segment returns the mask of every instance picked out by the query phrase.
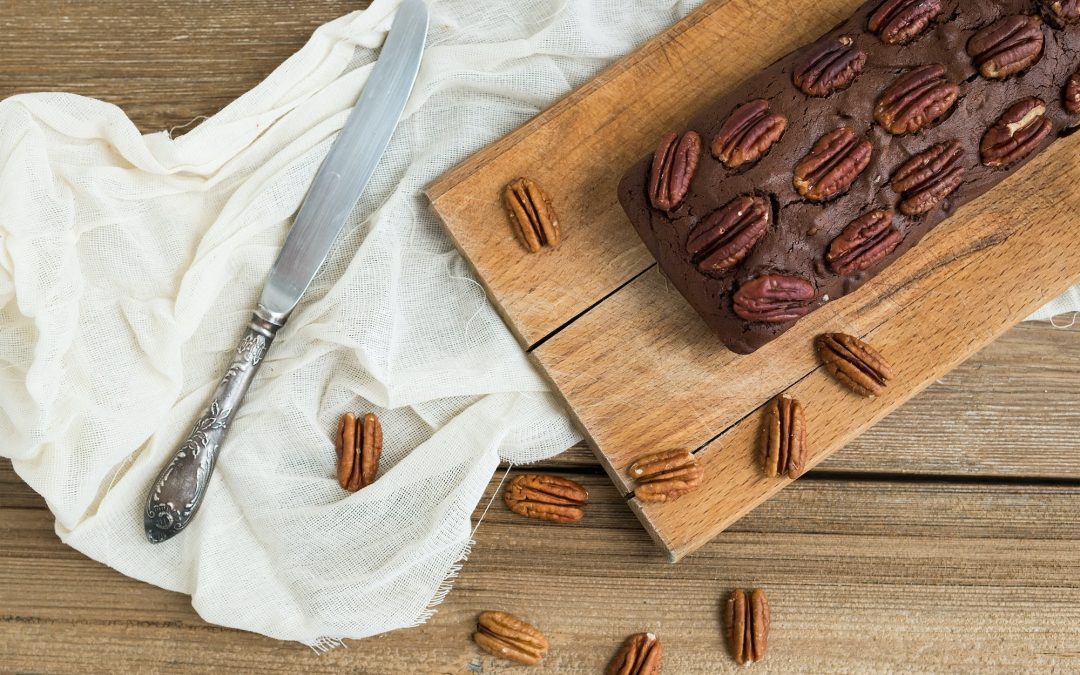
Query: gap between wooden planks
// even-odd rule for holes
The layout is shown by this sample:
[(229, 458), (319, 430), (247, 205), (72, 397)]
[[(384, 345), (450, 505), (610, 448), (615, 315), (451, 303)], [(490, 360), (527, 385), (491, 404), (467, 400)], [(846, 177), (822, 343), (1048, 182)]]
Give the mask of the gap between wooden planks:
[[(800, 396), (807, 408), (814, 465), (1080, 277), (1080, 252), (1072, 243), (1080, 197), (1072, 188), (1080, 178), (1076, 139), (1064, 139), (1003, 184), (966, 207), (862, 289), (810, 315), (784, 336), (752, 355), (740, 357), (727, 352), (656, 269), (615, 200), (615, 186), (625, 168), (647, 151), (662, 130), (677, 127), (705, 102), (798, 45), (811, 41), (861, 3), (845, 0), (786, 1), (734, 0), (710, 3), (530, 123), (448, 174), (428, 189), (434, 207), (520, 341), (565, 400), (617, 487), (632, 492), (623, 470), (636, 456), (667, 447), (693, 448), (707, 468), (706, 485), (671, 505), (630, 504), (673, 562), (695, 549), (789, 482), (761, 478), (755, 451), (759, 408), (782, 390)], [(818, 368), (811, 341), (817, 333), (836, 330), (870, 338), (898, 368), (899, 377), (887, 395), (864, 403), (835, 387)], [(498, 201), (502, 185), (519, 175), (530, 175), (548, 187), (564, 225), (564, 240), (557, 250), (529, 256), (515, 241)]]

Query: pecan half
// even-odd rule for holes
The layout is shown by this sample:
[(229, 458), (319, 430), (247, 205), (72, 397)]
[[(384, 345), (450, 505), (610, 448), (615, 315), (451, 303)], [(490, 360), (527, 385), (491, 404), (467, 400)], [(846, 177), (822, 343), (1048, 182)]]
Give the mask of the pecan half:
[(934, 145), (914, 156), (898, 168), (891, 180), (892, 190), (901, 195), (900, 210), (905, 215), (911, 216), (927, 213), (961, 185), (966, 171), (962, 164), (963, 150), (959, 142), (953, 140)]
[(728, 633), (728, 641), (732, 656), (741, 665), (759, 661), (764, 658), (771, 619), (768, 601), (763, 590), (759, 588), (752, 590), (749, 596), (742, 590), (736, 590), (731, 593), (727, 601), (725, 614)]
[(673, 501), (699, 487), (703, 478), (703, 470), (696, 458), (689, 450), (670, 450), (654, 453), (640, 458), (629, 466), (629, 475), (635, 480), (637, 485), (634, 494), (640, 501), (649, 503)]
[(806, 52), (793, 74), (793, 83), (808, 96), (823, 97), (848, 86), (860, 72), (865, 64), (867, 57), (866, 53), (854, 45), (854, 41), (848, 35), (837, 38), (827, 38), (811, 46)]
[(1014, 15), (1003, 18), (985, 27), (973, 35), (967, 43), (966, 51), (983, 77), (990, 79), (1002, 79), (1019, 72), (1036, 62), (1042, 54), (1044, 43), (1042, 22), (1037, 16)]
[(806, 424), (802, 406), (799, 401), (786, 395), (781, 395), (774, 398), (766, 409), (760, 439), (761, 457), (765, 475), (769, 477), (786, 474), (790, 478), (794, 479), (801, 475), (805, 465), (806, 453)]
[(340, 418), (336, 438), (335, 448), (338, 460), (338, 480), (341, 488), (354, 492), (374, 482), (377, 476), (383, 443), (382, 427), (375, 413), (369, 413), (359, 420), (351, 413), (347, 413)]
[(869, 345), (856, 337), (841, 333), (826, 333), (818, 336), (815, 341), (817, 352), (827, 371), (841, 384), (855, 393), (865, 397), (871, 398), (883, 392), (888, 382), (892, 380), (893, 374), (891, 367), (879, 353)]
[(756, 196), (741, 196), (712, 213), (697, 224), (690, 233), (687, 243), (687, 250), (692, 262), (702, 274), (713, 275), (729, 269), (745, 258), (753, 247), (767, 232), (771, 219), (771, 205), (766, 199)]
[(801, 195), (812, 201), (824, 201), (846, 190), (858, 177), (871, 161), (872, 145), (868, 140), (858, 138), (854, 130), (848, 127), (842, 127), (826, 134), (819, 139), (804, 158), (795, 166), (793, 182), (796, 189)]
[(528, 517), (559, 523), (572, 523), (580, 521), (584, 515), (584, 507), (588, 501), (588, 491), (575, 481), (555, 476), (535, 474), (521, 474), (512, 479), (503, 494), (504, 502), (515, 513)]
[(756, 99), (738, 107), (730, 114), (713, 140), (711, 146), (711, 153), (728, 168), (733, 169), (758, 160), (782, 137), (787, 125), (787, 119), (782, 115), (769, 113), (769, 102), (764, 99)]
[(804, 278), (780, 275), (764, 275), (751, 280), (741, 285), (734, 295), (734, 313), (744, 320), (778, 323), (796, 320), (809, 312), (811, 303), (815, 296), (815, 290), (812, 284)]
[(895, 250), (903, 240), (903, 236), (893, 225), (894, 212), (890, 209), (871, 211), (855, 219), (832, 241), (826, 254), (826, 260), (831, 270), (837, 274), (844, 275), (867, 269), (877, 264)]
[(1050, 24), (1059, 29), (1076, 22), (1080, 20), (1080, 0), (1040, 0), (1039, 4), (1043, 15)]
[(916, 68), (903, 75), (885, 89), (875, 105), (874, 119), (891, 134), (898, 135), (915, 132), (941, 117), (953, 107), (960, 92), (957, 85), (945, 79), (945, 67), (939, 63)]
[(497, 611), (486, 611), (479, 615), (477, 621), (477, 629), (472, 636), (475, 643), (484, 650), (495, 656), (527, 665), (534, 665), (542, 660), (548, 652), (549, 644), (544, 635), (535, 627), (508, 613)]
[(503, 203), (518, 239), (523, 246), (532, 253), (540, 251), (543, 246), (556, 247), (560, 239), (560, 231), (557, 217), (546, 194), (535, 181), (522, 177), (511, 182), (503, 190)]
[(912, 40), (925, 30), (929, 23), (941, 13), (942, 7), (940, 0), (885, 0), (868, 19), (868, 29), (879, 36), (882, 42), (889, 44), (901, 44)]
[(1023, 159), (1031, 153), (1041, 141), (1051, 133), (1053, 123), (1045, 117), (1046, 107), (1042, 101), (1032, 96), (1016, 102), (1006, 109), (999, 119), (987, 129), (980, 143), (980, 150), (983, 164), (993, 167), (1005, 167)]
[(662, 652), (662, 645), (656, 636), (651, 633), (638, 633), (628, 637), (607, 667), (605, 675), (659, 675)]
[(1063, 103), (1065, 110), (1069, 113), (1075, 115), (1080, 115), (1080, 69), (1073, 73), (1065, 85)]
[(649, 177), (649, 197), (652, 204), (656, 209), (670, 210), (679, 205), (685, 196), (698, 165), (701, 146), (701, 137), (697, 132), (689, 131), (680, 136), (674, 132), (670, 132), (662, 137), (660, 144), (654, 154)]

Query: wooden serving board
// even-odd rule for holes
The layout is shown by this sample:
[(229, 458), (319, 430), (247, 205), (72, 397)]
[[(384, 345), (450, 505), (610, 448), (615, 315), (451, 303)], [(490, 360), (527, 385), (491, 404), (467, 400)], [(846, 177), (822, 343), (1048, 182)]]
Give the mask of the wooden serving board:
[[(784, 390), (805, 403), (812, 467), (1080, 278), (1080, 135), (1062, 139), (991, 192), (970, 203), (928, 235), (922, 243), (856, 292), (815, 311), (778, 339), (748, 357), (729, 353), (659, 272), (616, 201), (616, 185), (626, 168), (650, 151), (663, 131), (682, 127), (695, 111), (789, 51), (818, 37), (855, 10), (862, 0), (713, 0), (506, 138), (482, 151), (431, 185), (427, 193), (445, 226), (518, 339), (561, 394), (604, 467), (652, 536), (674, 561), (695, 550), (791, 481), (763, 478), (756, 453), (761, 407)], [(869, 402), (844, 391), (821, 369), (812, 349), (812, 338), (823, 331), (842, 331), (866, 338), (892, 362), (897, 378), (886, 394)], [(705, 486), (674, 503), (646, 505), (634, 499), (624, 469), (641, 454), (672, 447), (692, 447), (707, 471)], [(530, 255), (515, 240), (500, 201), (502, 186), (522, 174), (535, 179), (549, 191), (564, 235), (559, 249)]]

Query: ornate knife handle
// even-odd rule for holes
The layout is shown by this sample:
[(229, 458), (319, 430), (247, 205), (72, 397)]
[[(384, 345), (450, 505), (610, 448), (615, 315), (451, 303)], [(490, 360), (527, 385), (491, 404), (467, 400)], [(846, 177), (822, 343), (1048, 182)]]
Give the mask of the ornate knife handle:
[(180, 532), (190, 523), (202, 501), (224, 439), (232, 419), (243, 399), (264, 355), (287, 316), (275, 313), (259, 305), (238, 347), (229, 367), (215, 391), (211, 401), (186, 440), (158, 476), (149, 493), (144, 514), (144, 523), (147, 537), (152, 544), (164, 541)]

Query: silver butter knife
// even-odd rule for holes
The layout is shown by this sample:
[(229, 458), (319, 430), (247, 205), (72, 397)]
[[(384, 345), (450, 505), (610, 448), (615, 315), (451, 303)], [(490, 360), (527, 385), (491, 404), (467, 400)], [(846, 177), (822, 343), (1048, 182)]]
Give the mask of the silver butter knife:
[(148, 495), (143, 519), (148, 540), (155, 543), (167, 540), (190, 524), (202, 501), (225, 436), (258, 367), (278, 330), (282, 327), (330, 251), (346, 219), (368, 183), (398, 123), (417, 76), (427, 34), (429, 14), (423, 0), (404, 0), (399, 8), (381, 52), (356, 105), (318, 171), (267, 280), (251, 322), (209, 404), (188, 437), (156, 479)]

